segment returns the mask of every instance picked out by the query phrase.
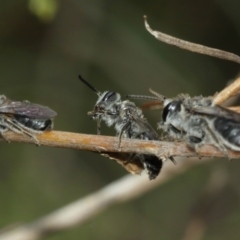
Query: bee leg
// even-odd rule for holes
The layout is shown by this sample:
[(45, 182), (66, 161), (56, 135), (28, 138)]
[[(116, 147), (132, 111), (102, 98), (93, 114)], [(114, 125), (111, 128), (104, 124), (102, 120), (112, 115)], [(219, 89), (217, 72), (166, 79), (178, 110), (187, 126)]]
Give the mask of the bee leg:
[(8, 126), (7, 125), (4, 120), (5, 119), (1, 119), (0, 122), (0, 135), (2, 136), (3, 140), (7, 141), (9, 144), (10, 142), (6, 137), (5, 135), (4, 137), (4, 133), (9, 130)]
[(202, 158), (199, 153), (200, 146), (198, 145), (194, 145), (194, 147), (193, 148), (196, 155), (199, 160), (203, 159)]
[(131, 124), (132, 123), (129, 122), (125, 123), (125, 124), (122, 128), (119, 134), (119, 138), (118, 136), (119, 139), (118, 148), (120, 148), (121, 140), (122, 136), (124, 132), (125, 131), (129, 129), (131, 125)]
[(173, 156), (169, 156), (168, 159), (173, 162), (173, 164), (177, 165), (177, 163), (175, 159), (174, 160)]
[(1, 133), (1, 136), (3, 139), (4, 140), (9, 143), (10, 143), (10, 140), (6, 137), (4, 133), (6, 132), (1, 130), (0, 129)]
[(28, 136), (33, 139), (36, 145), (36, 146), (40, 146), (41, 145), (35, 136), (32, 134), (24, 131), (23, 133), (27, 135)]
[(229, 158), (228, 151), (225, 147), (226, 146), (224, 146), (218, 142), (217, 142), (215, 143), (214, 144), (214, 145), (219, 151), (223, 153), (226, 158), (228, 158), (229, 162), (231, 159)]
[(34, 135), (34, 134), (31, 133), (31, 132), (24, 129), (20, 129), (20, 131), (18, 133), (24, 134), (33, 139), (36, 145), (36, 146), (40, 146), (41, 145), (37, 139)]
[(163, 121), (161, 121), (157, 123), (157, 129), (159, 130), (160, 129), (161, 130), (165, 128)]
[(33, 134), (23, 126), (17, 122), (11, 121), (13, 120), (5, 119), (5, 123), (6, 123), (9, 129), (16, 133), (23, 134), (27, 135), (28, 136), (34, 140), (36, 145), (39, 146), (40, 146), (40, 143), (39, 142), (34, 135), (35, 134)]
[(118, 148), (120, 148), (121, 141), (122, 135), (123, 132), (121, 131), (120, 135), (119, 133), (118, 142)]
[(211, 134), (213, 138), (212, 140), (213, 142), (212, 144), (220, 151), (224, 154), (224, 156), (230, 160), (228, 153), (228, 151), (224, 145), (222, 144), (221, 143), (214, 133), (210, 130)]
[(203, 142), (203, 138), (194, 136), (192, 135), (191, 135), (187, 137), (187, 141), (189, 146), (193, 149), (196, 155), (200, 160), (201, 158), (199, 154), (199, 150), (200, 146), (202, 146), (203, 145), (202, 140)]
[(172, 156), (168, 153), (164, 156), (160, 154), (161, 155), (157, 155), (160, 160), (161, 158), (162, 162), (168, 161), (166, 160), (169, 160), (176, 165), (177, 163), (174, 158), (173, 156)]
[(101, 133), (101, 118), (98, 118), (97, 121), (97, 135), (100, 135)]
[(211, 137), (211, 143), (220, 151), (225, 155), (225, 157), (229, 159), (230, 160), (228, 153), (228, 151), (226, 147), (222, 144), (221, 143), (220, 141), (214, 132), (214, 130), (213, 132), (209, 126), (208, 125), (208, 129), (207, 127), (209, 133)]
[(3, 135), (5, 134), (1, 133), (1, 135), (2, 139), (6, 141), (8, 143), (10, 143), (10, 139), (9, 141), (6, 136)]
[(22, 133), (28, 136), (33, 139), (36, 145), (36, 146), (40, 146), (41, 145), (35, 136), (29, 132), (25, 131), (22, 131)]

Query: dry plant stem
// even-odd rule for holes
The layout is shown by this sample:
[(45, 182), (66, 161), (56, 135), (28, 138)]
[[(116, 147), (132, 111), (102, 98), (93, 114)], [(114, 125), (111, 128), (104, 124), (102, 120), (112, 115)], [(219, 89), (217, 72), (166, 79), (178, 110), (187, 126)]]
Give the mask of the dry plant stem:
[(218, 105), (222, 103), (231, 97), (235, 96), (235, 95), (239, 94), (240, 88), (240, 77), (235, 80), (235, 81), (225, 88), (219, 93), (215, 96), (213, 102)]
[(235, 106), (227, 108), (238, 113), (240, 113), (240, 106)]
[[(40, 145), (47, 146), (65, 148), (69, 148), (73, 149), (90, 151), (100, 153), (109, 153), (113, 152), (122, 153), (131, 153), (150, 154), (154, 154), (159, 157), (164, 156), (196, 157), (196, 153), (188, 147), (185, 143), (181, 142), (174, 142), (152, 141), (129, 139), (122, 139), (120, 149), (118, 146), (118, 138), (114, 137), (95, 135), (82, 134), (58, 131), (51, 131), (41, 134), (35, 135)], [(227, 157), (214, 147), (209, 145), (201, 147), (198, 153), (198, 157)], [(31, 138), (22, 134), (17, 134), (10, 131), (3, 135), (11, 142), (15, 142), (30, 143), (35, 144), (35, 141)], [(229, 158), (240, 158), (240, 152), (229, 151)]]
[(240, 64), (240, 56), (237, 55), (232, 53), (213, 48), (208, 47), (190, 42), (165, 34), (161, 32), (152, 30), (149, 25), (147, 21), (147, 17), (145, 16), (144, 15), (145, 25), (146, 29), (155, 37), (160, 41), (161, 41), (168, 44), (177, 46), (177, 47), (190, 51), (219, 58), (222, 59), (232, 61), (237, 63)]
[(31, 223), (19, 227), (15, 229), (9, 230), (0, 234), (0, 240), (38, 240), (57, 232), (67, 229), (74, 227), (72, 226), (80, 225), (92, 218), (97, 214), (103, 211), (110, 206), (113, 205), (131, 200), (138, 197), (175, 177), (180, 174), (188, 170), (193, 165), (203, 163), (204, 161), (197, 160), (199, 161), (186, 161), (178, 167), (170, 163), (165, 165), (159, 177), (153, 181), (149, 181), (145, 175), (141, 177), (132, 175), (128, 175), (110, 184), (98, 191), (76, 201), (57, 210), (52, 213), (41, 218)]
[[(217, 49), (212, 48), (186, 41), (163, 33), (159, 31), (156, 31), (152, 30), (147, 21), (147, 17), (145, 15), (144, 18), (145, 26), (149, 33), (151, 34), (160, 41), (161, 41), (168, 44), (177, 46), (177, 47), (190, 51), (219, 58), (222, 59), (232, 61), (237, 63), (240, 64), (240, 56), (239, 56), (235, 54)], [(214, 97), (214, 101), (212, 101), (216, 104), (220, 104), (239, 93), (240, 87), (240, 78), (237, 78), (234, 82), (224, 89), (218, 94)]]

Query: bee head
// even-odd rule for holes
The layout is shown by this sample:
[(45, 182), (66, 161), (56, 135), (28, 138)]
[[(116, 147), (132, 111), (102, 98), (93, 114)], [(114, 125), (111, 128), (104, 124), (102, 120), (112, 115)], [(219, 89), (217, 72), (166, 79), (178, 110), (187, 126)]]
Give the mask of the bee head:
[(98, 100), (94, 108), (94, 111), (97, 112), (102, 112), (107, 111), (113, 108), (113, 106), (117, 104), (121, 101), (121, 97), (119, 93), (109, 91), (105, 91), (107, 92), (104, 92), (100, 95)]

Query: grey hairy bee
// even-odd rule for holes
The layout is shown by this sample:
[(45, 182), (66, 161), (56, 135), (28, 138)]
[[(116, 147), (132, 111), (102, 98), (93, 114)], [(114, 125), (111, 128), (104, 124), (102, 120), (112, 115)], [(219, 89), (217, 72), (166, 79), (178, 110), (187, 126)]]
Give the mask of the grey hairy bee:
[[(91, 111), (87, 114), (97, 121), (97, 133), (100, 134), (101, 133), (100, 128), (101, 121), (105, 122), (108, 127), (114, 126), (116, 131), (119, 138), (119, 146), (120, 144), (121, 138), (139, 139), (146, 140), (158, 140), (158, 135), (153, 129), (144, 117), (142, 113), (141, 109), (137, 108), (135, 104), (127, 100), (122, 101), (119, 93), (114, 92), (110, 91), (106, 91), (102, 93), (96, 89), (80, 76), (79, 75), (79, 79), (98, 95), (98, 99), (94, 107), (93, 111)], [(126, 163), (129, 162), (134, 162), (143, 169), (146, 169), (150, 180), (155, 179), (158, 175), (162, 167), (162, 160), (155, 155), (139, 154), (125, 154), (117, 157), (113, 154), (111, 154), (115, 156), (115, 159), (124, 158)], [(110, 154), (107, 155), (111, 158)]]
[(29, 101), (13, 101), (9, 99), (4, 95), (0, 95), (0, 132), (3, 138), (7, 140), (3, 133), (10, 130), (17, 133), (24, 134), (34, 139), (38, 145), (38, 140), (34, 137), (34, 134), (39, 133), (46, 131), (50, 131), (53, 127), (53, 118), (58, 114), (54, 111), (48, 107), (28, 102)]
[(164, 131), (170, 139), (185, 140), (197, 153), (200, 146), (207, 144), (211, 144), (215, 146), (227, 156), (228, 154), (227, 149), (238, 151), (240, 151), (240, 114), (220, 106), (213, 103), (213, 97), (201, 97), (203, 96), (191, 97), (186, 94), (180, 94), (175, 98), (169, 99), (160, 94), (150, 90), (151, 93), (156, 97), (135, 95), (129, 95), (129, 97), (136, 98), (149, 99), (159, 101), (163, 104), (162, 119), (158, 124), (158, 127)]

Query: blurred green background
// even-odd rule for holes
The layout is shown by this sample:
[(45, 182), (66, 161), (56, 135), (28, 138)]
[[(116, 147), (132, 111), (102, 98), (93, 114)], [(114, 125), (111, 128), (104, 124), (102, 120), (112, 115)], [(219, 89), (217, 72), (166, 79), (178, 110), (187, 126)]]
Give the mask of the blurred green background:
[[(79, 73), (100, 90), (112, 90), (123, 94), (148, 94), (149, 87), (169, 97), (174, 96), (179, 93), (188, 93), (192, 95), (212, 95), (226, 86), (227, 82), (238, 75), (240, 67), (234, 63), (188, 52), (159, 42), (144, 29), (143, 14), (148, 15), (148, 20), (152, 28), (186, 40), (232, 52), (240, 55), (240, 2), (236, 0), (223, 1), (219, 0), (192, 1), (188, 0), (153, 1), (133, 0), (112, 1), (108, 0), (71, 0), (67, 1), (47, 0), (9, 0), (0, 2), (0, 92), (15, 100), (27, 100), (50, 107), (59, 113), (54, 123), (57, 130), (96, 134), (96, 122), (90, 120), (86, 113), (93, 108), (97, 96), (78, 80)], [(199, 239), (240, 239), (240, 173), (240, 161), (228, 161), (224, 159), (214, 161), (198, 166), (140, 198), (126, 204), (115, 206), (110, 208), (82, 226), (48, 237), (49, 240), (78, 239), (124, 239), (128, 240), (163, 239), (187, 239), (189, 229), (195, 229)], [(58, 208), (98, 189), (126, 174), (125, 170), (113, 162), (91, 153), (79, 151), (12, 143), (1, 142), (0, 147), (1, 154), (0, 163), (0, 228), (16, 223), (30, 222)], [(159, 111), (147, 111), (146, 115), (154, 127), (161, 116)], [(212, 196), (207, 190), (216, 171), (219, 178), (219, 187), (213, 188)], [(198, 234), (198, 228), (190, 228), (198, 216), (204, 223), (202, 234)], [(103, 126), (102, 134), (115, 135), (114, 131)], [(224, 184), (220, 185), (223, 178)]]

